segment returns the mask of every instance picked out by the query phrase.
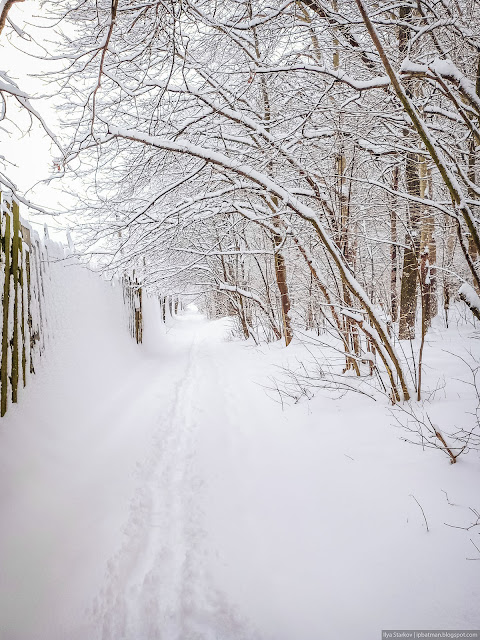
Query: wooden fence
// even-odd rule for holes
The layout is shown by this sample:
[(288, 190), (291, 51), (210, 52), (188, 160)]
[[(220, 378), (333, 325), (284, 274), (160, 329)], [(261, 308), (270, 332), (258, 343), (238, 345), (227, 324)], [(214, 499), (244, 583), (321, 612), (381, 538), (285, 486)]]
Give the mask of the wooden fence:
[(0, 415), (4, 416), (10, 399), (13, 403), (17, 403), (19, 386), (26, 386), (28, 374), (34, 373), (36, 360), (43, 353), (45, 345), (46, 321), (44, 310), (45, 304), (44, 278), (48, 259), (47, 250), (37, 234), (21, 219), (18, 204), (7, 195), (0, 193), (1, 237), (0, 273), (2, 296), (2, 329), (0, 389)]
[[(140, 281), (136, 277), (134, 271), (132, 276), (124, 274), (122, 283), (124, 300), (128, 313), (128, 325), (130, 333), (137, 343), (142, 343), (143, 339), (143, 328), (144, 324), (143, 305), (143, 290)], [(161, 322), (167, 323), (167, 317), (173, 317), (184, 309), (182, 302), (177, 296), (169, 295), (171, 296), (158, 296), (158, 301), (160, 305)]]
[(135, 271), (132, 277), (126, 274), (123, 276), (123, 294), (124, 300), (128, 313), (128, 326), (131, 334), (138, 344), (142, 343), (143, 339), (143, 317), (142, 296), (143, 294), (141, 285), (135, 277)]
[[(51, 276), (52, 261), (66, 258), (65, 248), (49, 240), (47, 226), (43, 240), (20, 216), (19, 206), (10, 195), (0, 192), (1, 245), (0, 250), (0, 280), (2, 315), (2, 334), (0, 368), (0, 416), (4, 416), (10, 402), (17, 403), (19, 388), (26, 386), (29, 375), (35, 373), (35, 365), (44, 352), (49, 338), (47, 302)], [(123, 294), (129, 331), (138, 344), (143, 340), (142, 288), (134, 273), (132, 277), (125, 275), (122, 280)]]

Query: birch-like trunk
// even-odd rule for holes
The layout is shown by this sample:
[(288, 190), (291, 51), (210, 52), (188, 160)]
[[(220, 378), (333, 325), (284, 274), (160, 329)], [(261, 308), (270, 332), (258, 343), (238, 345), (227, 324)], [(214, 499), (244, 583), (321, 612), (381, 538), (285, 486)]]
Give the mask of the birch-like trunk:
[[(421, 204), (409, 200), (407, 214), (407, 233), (403, 258), (403, 265), (401, 279), (399, 332), (399, 339), (413, 339), (415, 335), (415, 325), (417, 301), (417, 285), (418, 263), (420, 251), (420, 232)], [(420, 198), (421, 194), (417, 154), (408, 153), (406, 158), (405, 175), (407, 191), (410, 195)]]
[[(435, 225), (435, 218), (426, 206), (423, 212), (421, 227), (421, 264), (424, 270), (421, 277), (422, 311), (422, 332), (426, 331), (430, 328), (432, 320), (438, 313), (437, 289), (436, 276), (436, 244), (434, 235)], [(433, 199), (432, 189), (433, 185), (431, 173), (427, 168), (425, 157), (420, 164), (420, 183), (421, 197), (424, 199), (428, 188), (429, 199)]]
[[(399, 309), (398, 302), (397, 279), (398, 269), (398, 251), (397, 244), (398, 240), (397, 231), (397, 201), (394, 195), (391, 200), (390, 215), (391, 229), (390, 227), (391, 238), (390, 257), (391, 261), (390, 284), (390, 289), (391, 311), (392, 322), (396, 322), (398, 318), (398, 313)], [(392, 184), (393, 191), (398, 191), (399, 175), (399, 167), (397, 166), (393, 169)]]

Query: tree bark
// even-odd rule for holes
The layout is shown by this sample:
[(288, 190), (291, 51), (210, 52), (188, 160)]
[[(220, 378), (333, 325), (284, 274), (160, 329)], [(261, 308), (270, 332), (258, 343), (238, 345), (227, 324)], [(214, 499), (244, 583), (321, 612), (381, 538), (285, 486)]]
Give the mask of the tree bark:
[(274, 262), (275, 268), (275, 274), (278, 287), (280, 294), (281, 307), (283, 326), (286, 347), (288, 346), (293, 338), (293, 334), (289, 312), (290, 312), (291, 305), (287, 281), (287, 272), (285, 260), (280, 248), (283, 242), (283, 237), (279, 234), (274, 234), (273, 238), (275, 250)]
[[(422, 330), (426, 331), (430, 328), (432, 320), (438, 313), (438, 309), (436, 275), (436, 244), (434, 236), (435, 222), (434, 217), (426, 207), (423, 212), (421, 235), (421, 252), (422, 256), (421, 265), (424, 263), (423, 257), (425, 253), (425, 273), (422, 277)], [(421, 197), (424, 198), (428, 186), (429, 196), (429, 200), (433, 199), (432, 188), (432, 178), (431, 173), (427, 168), (425, 161), (420, 164), (421, 182)]]
[[(401, 283), (399, 339), (413, 339), (415, 335), (415, 322), (417, 302), (417, 281), (418, 261), (420, 250), (420, 228), (421, 206), (416, 202), (410, 201), (408, 206), (406, 247), (404, 251)], [(409, 194), (417, 197), (421, 196), (417, 154), (407, 153), (405, 172), (407, 190)]]
[[(398, 309), (397, 274), (398, 269), (397, 260), (397, 213), (396, 208), (397, 202), (395, 197), (392, 198), (390, 211), (391, 233), (391, 246), (390, 253), (391, 263), (390, 286), (391, 312), (392, 322), (396, 322), (398, 318)], [(392, 187), (394, 191), (398, 191), (399, 173), (399, 169), (397, 165), (393, 170), (392, 183)]]

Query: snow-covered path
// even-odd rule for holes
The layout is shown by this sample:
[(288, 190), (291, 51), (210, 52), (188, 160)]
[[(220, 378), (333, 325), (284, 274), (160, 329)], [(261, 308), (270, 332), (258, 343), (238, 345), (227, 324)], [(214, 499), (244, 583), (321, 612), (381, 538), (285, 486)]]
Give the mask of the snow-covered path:
[[(40, 382), (0, 436), (0, 640), (316, 640), (320, 638), (379, 637), (381, 628), (476, 628), (480, 627), (478, 563), (465, 561), (467, 538), (442, 523), (456, 519), (441, 490), (447, 491), (451, 500), (469, 506), (476, 499), (471, 480), (476, 461), (451, 469), (440, 456), (422, 457), (421, 450), (400, 443), (396, 432), (385, 424), (385, 406), (357, 396), (336, 401), (323, 398), (285, 412), (268, 398), (262, 386), (280, 349), (275, 347), (265, 356), (249, 346), (227, 341), (228, 321), (207, 322), (195, 314), (176, 320), (159, 355), (135, 360), (128, 374), (108, 372), (115, 383), (104, 390), (89, 388), (88, 402), (77, 388), (62, 402), (45, 404), (50, 407), (34, 425), (22, 423), (22, 415), (32, 415), (42, 393)], [(410, 494), (417, 496), (429, 517), (430, 532), (426, 534), (422, 514)]]
[(260, 636), (250, 619), (249, 610), (259, 593), (242, 594), (245, 582), (240, 582), (240, 593), (235, 593), (235, 574), (242, 565), (248, 566), (259, 559), (246, 557), (241, 538), (234, 530), (245, 523), (251, 534), (260, 524), (259, 541), (265, 537), (260, 523), (250, 520), (259, 505), (263, 508), (263, 497), (250, 509), (252, 483), (248, 477), (248, 440), (255, 425), (267, 427), (278, 418), (278, 408), (255, 383), (252, 365), (242, 347), (224, 341), (230, 327), (228, 320), (209, 323), (193, 315), (178, 319), (172, 338), (176, 346), (176, 373), (165, 378), (165, 372), (157, 374), (155, 400), (158, 410), (153, 436), (153, 443), (144, 459), (137, 466), (138, 487), (131, 504), (123, 542), (116, 554), (109, 560), (106, 579), (93, 608), (94, 623), (87, 632), (106, 640), (126, 639), (151, 640), (238, 639), (253, 640)]
[(228, 383), (220, 378), (215, 360), (224, 357), (224, 337), (229, 328), (228, 322), (208, 323), (195, 314), (179, 320), (171, 331), (170, 347), (157, 356), (139, 360), (131, 370), (114, 385), (110, 380), (103, 390), (89, 388), (82, 397), (82, 388), (71, 391), (71, 398), (47, 400), (37, 426), (40, 433), (37, 437), (23, 416), (34, 416), (37, 399), (50, 393), (50, 385), (42, 389), (42, 379), (35, 380), (37, 387), (22, 407), (13, 407), (10, 428), (3, 431), (0, 477), (0, 636), (1, 640), (80, 640), (134, 638), (216, 638), (218, 632), (245, 638), (240, 626), (208, 581), (201, 498), (203, 480), (198, 468), (198, 451), (213, 421), (221, 420)]
[[(209, 426), (203, 415), (207, 406), (213, 407), (216, 419), (221, 415), (223, 403), (222, 383), (211, 376), (211, 365), (218, 353), (223, 332), (219, 325), (209, 325), (195, 318), (180, 320), (176, 332), (176, 343), (182, 345), (181, 374), (170, 382), (169, 391), (163, 390), (153, 442), (147, 457), (138, 467), (139, 488), (131, 504), (124, 543), (110, 563), (106, 583), (96, 604), (97, 628), (101, 628), (103, 639), (133, 638), (215, 638), (219, 632), (226, 632), (225, 620), (216, 620), (216, 602), (207, 579), (203, 540), (205, 533), (201, 507), (202, 477), (197, 473), (196, 462), (200, 442)], [(208, 380), (210, 395), (204, 394), (202, 380)], [(164, 387), (166, 381), (162, 379), (156, 381)]]

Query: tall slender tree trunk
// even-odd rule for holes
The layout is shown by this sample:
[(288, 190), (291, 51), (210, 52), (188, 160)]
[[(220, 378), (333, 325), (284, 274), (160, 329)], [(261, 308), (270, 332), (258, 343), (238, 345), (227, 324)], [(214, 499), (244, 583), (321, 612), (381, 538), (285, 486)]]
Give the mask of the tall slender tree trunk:
[[(397, 210), (396, 212), (397, 201), (394, 195), (392, 199), (390, 211), (391, 233), (391, 243), (390, 254), (391, 262), (390, 285), (391, 312), (392, 322), (396, 322), (398, 318), (398, 302), (397, 279), (398, 266), (397, 245), (398, 240), (397, 235)], [(393, 169), (392, 182), (392, 187), (394, 191), (398, 191), (399, 175), (399, 167), (397, 166)]]
[[(345, 151), (341, 144), (339, 150), (335, 157), (336, 169), (337, 194), (339, 206), (338, 245), (347, 262), (352, 266), (353, 258), (349, 235), (350, 215), (349, 199), (346, 190), (346, 171), (347, 165)], [(351, 319), (348, 315), (343, 317), (345, 342), (348, 346), (346, 353), (346, 366), (344, 370), (355, 369), (358, 375), (360, 373), (353, 360), (347, 353), (351, 353), (355, 356), (360, 356), (361, 351), (360, 346), (360, 340), (356, 324)], [(345, 304), (348, 308), (353, 308), (353, 300), (350, 291), (342, 280), (342, 293)]]
[(443, 304), (445, 317), (445, 321), (447, 328), (449, 325), (449, 313), (451, 298), (451, 279), (448, 273), (452, 269), (456, 243), (456, 223), (447, 218), (444, 233), (445, 234), (444, 249), (443, 268), (447, 270), (447, 271), (443, 271)]
[[(279, 291), (283, 330), (286, 346), (289, 345), (293, 337), (293, 332), (289, 313), (291, 307), (290, 298), (287, 280), (287, 270), (284, 256), (280, 248), (283, 242), (283, 238), (280, 232), (273, 234), (274, 252), (274, 264), (276, 280)], [(269, 96), (265, 76), (260, 75), (260, 84), (264, 110), (264, 121), (269, 124), (271, 117), (271, 109)], [(261, 60), (260, 45), (256, 31), (253, 27), (253, 33), (255, 45), (255, 52), (258, 59)], [(273, 212), (278, 208), (278, 200), (276, 197), (272, 199), (273, 203)], [(269, 161), (268, 166), (270, 176), (273, 172), (273, 163)], [(252, 16), (252, 8), (250, 2), (249, 7), (250, 16)], [(274, 219), (274, 224), (277, 225), (279, 221)], [(267, 124), (266, 131), (271, 130)]]
[[(413, 339), (415, 335), (415, 327), (417, 300), (417, 285), (420, 249), (420, 224), (421, 208), (418, 203), (409, 201), (407, 211), (407, 228), (406, 245), (403, 256), (403, 265), (401, 277), (399, 330), (399, 339)], [(419, 159), (416, 153), (407, 153), (405, 164), (405, 179), (407, 192), (411, 195), (417, 197), (421, 196), (420, 188)], [(400, 25), (398, 33), (398, 45), (400, 61), (404, 59), (408, 52), (409, 29), (407, 24), (412, 17), (412, 8), (408, 6), (401, 6), (399, 10), (399, 18), (404, 23)], [(408, 135), (410, 129), (404, 128), (404, 136)]]
[[(422, 307), (422, 332), (426, 332), (430, 328), (432, 320), (438, 313), (438, 305), (436, 293), (437, 288), (436, 283), (436, 244), (434, 236), (435, 222), (434, 217), (426, 207), (423, 212), (421, 234), (421, 271), (422, 275), (421, 279)], [(433, 185), (431, 173), (427, 168), (425, 158), (419, 165), (421, 178), (420, 183), (421, 197), (424, 198), (428, 189), (430, 199), (432, 199), (432, 189)]]
[(290, 317), (290, 311), (291, 305), (287, 280), (287, 272), (285, 260), (280, 248), (283, 241), (282, 235), (278, 234), (274, 234), (273, 238), (275, 250), (274, 260), (275, 268), (275, 274), (280, 296), (282, 319), (283, 329), (286, 346), (288, 346), (293, 338), (293, 334)]
[[(468, 173), (468, 178), (472, 183), (476, 184), (476, 157), (477, 151), (474, 137), (472, 136), (469, 142)], [(469, 233), (468, 238), (468, 251), (473, 263), (477, 263), (479, 257), (477, 247), (473, 239), (472, 234)], [(476, 194), (470, 186), (468, 189), (469, 195), (472, 200), (476, 200)], [(480, 98), (480, 76), (477, 80), (477, 94)], [(480, 295), (480, 288), (477, 282), (474, 280), (474, 285), (478, 295)], [(479, 62), (478, 72), (480, 75), (480, 57)]]
[[(335, 158), (335, 167), (339, 210), (338, 235), (337, 243), (347, 262), (352, 265), (353, 252), (349, 240), (350, 210), (347, 192), (346, 177), (347, 161), (344, 147), (341, 139)], [(346, 351), (346, 363), (345, 370), (354, 369), (359, 376), (360, 372), (357, 362), (347, 354), (351, 353), (355, 356), (361, 356), (360, 339), (356, 325), (348, 316), (344, 316), (343, 320)], [(334, 31), (333, 48), (333, 67), (338, 70), (340, 63), (339, 42)], [(352, 296), (346, 284), (342, 280), (342, 292), (345, 305), (351, 308), (353, 304)], [(332, 8), (335, 11), (339, 10), (337, 0), (332, 0)]]
[[(406, 246), (404, 250), (401, 286), (399, 334), (399, 339), (413, 339), (415, 335), (415, 324), (417, 301), (417, 291), (418, 263), (420, 251), (420, 227), (421, 207), (419, 203), (410, 201), (408, 205)], [(405, 173), (407, 190), (410, 195), (420, 198), (421, 195), (417, 153), (407, 153)]]
[[(478, 151), (475, 137), (472, 135), (469, 142), (468, 177), (473, 184), (477, 184), (476, 175), (476, 158)], [(471, 233), (469, 233), (468, 240), (468, 249), (470, 257), (474, 263), (478, 264), (479, 255), (477, 246)], [(480, 98), (480, 54), (477, 60), (477, 74), (475, 88), (477, 97)], [(478, 200), (472, 188), (467, 189), (472, 200)], [(474, 285), (478, 295), (480, 295), (480, 287), (475, 279), (474, 281)]]

